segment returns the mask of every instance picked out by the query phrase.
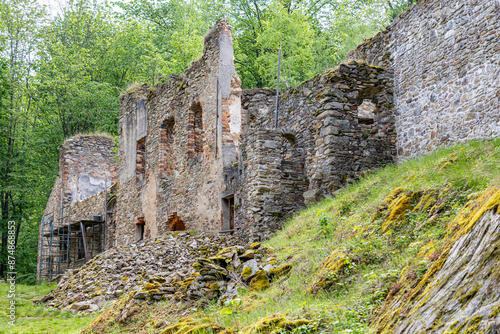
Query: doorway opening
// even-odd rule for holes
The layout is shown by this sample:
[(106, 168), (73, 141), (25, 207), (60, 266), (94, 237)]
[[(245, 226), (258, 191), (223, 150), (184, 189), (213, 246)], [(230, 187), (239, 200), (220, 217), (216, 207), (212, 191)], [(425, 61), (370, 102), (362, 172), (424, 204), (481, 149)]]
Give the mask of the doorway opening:
[(222, 227), (221, 232), (230, 232), (234, 231), (235, 213), (235, 206), (234, 195), (232, 195), (222, 199)]
[(145, 223), (143, 218), (142, 217), (138, 219), (136, 223), (135, 238), (135, 242), (138, 242), (144, 240), (144, 227)]

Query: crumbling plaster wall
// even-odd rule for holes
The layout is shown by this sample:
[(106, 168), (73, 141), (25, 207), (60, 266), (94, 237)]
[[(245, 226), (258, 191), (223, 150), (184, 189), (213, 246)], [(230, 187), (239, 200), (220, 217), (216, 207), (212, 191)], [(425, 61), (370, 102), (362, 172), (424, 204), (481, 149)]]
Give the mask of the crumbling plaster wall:
[[(205, 37), (205, 45), (202, 57), (195, 62), (181, 75), (174, 75), (152, 88), (145, 86), (121, 96), (119, 162), (119, 181), (117, 195), (117, 236), (120, 243), (127, 244), (135, 241), (135, 223), (145, 221), (144, 238), (154, 237), (168, 229), (167, 218), (174, 211), (184, 220), (187, 229), (218, 232), (221, 227), (221, 196), (223, 185), (223, 169), (236, 163), (241, 123), (239, 115), (241, 89), (239, 80), (234, 69), (231, 30), (225, 20), (219, 20)], [(136, 142), (144, 138), (145, 142), (144, 182), (140, 182), (138, 176)], [(172, 135), (162, 135), (162, 131), (173, 131)]]
[(60, 155), (60, 161), (63, 161), (62, 170), (63, 194), (63, 201), (71, 204), (85, 199), (103, 191), (116, 181), (116, 171), (117, 167), (114, 159), (115, 153), (113, 150), (114, 145), (111, 139), (105, 137), (95, 136), (78, 136), (69, 139), (61, 146)]
[(366, 41), (348, 55), (349, 60), (364, 60), (371, 64), (382, 66), (394, 70), (395, 97), (398, 155), (403, 158), (430, 151), (440, 145), (451, 144), (471, 139), (497, 137), (500, 132), (500, 0), (421, 0), (395, 19), (387, 29)]
[(60, 147), (59, 162), (59, 172), (48, 200), (44, 212), (44, 225), (40, 224), (39, 232), (38, 259), (38, 266), (40, 266), (42, 241), (42, 228), (48, 229), (50, 225), (57, 228), (61, 223), (66, 224), (70, 221), (77, 221), (83, 219), (91, 219), (95, 216), (104, 215), (104, 198), (107, 188), (110, 188), (117, 178), (117, 165), (115, 159), (116, 155), (115, 151), (116, 147), (112, 139), (106, 136), (94, 135), (78, 135), (66, 140)]
[(60, 146), (59, 163), (59, 172), (48, 200), (44, 213), (45, 216), (53, 214), (56, 221), (59, 220), (61, 206), (67, 207), (77, 202), (93, 196), (101, 192), (110, 187), (116, 181), (117, 167), (115, 159), (116, 153), (114, 152), (115, 146), (112, 139), (103, 136), (93, 135), (78, 135), (67, 140)]

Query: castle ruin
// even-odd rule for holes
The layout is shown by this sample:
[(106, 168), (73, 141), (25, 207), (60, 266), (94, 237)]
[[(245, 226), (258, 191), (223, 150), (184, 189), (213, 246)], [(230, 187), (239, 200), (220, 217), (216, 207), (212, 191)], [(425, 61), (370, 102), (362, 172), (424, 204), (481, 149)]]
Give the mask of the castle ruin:
[[(111, 155), (106, 154), (107, 166), (92, 165), (95, 171), (101, 171), (109, 181), (103, 189), (98, 182), (90, 182), (93, 190), (74, 186), (76, 181), (64, 183), (66, 161), (72, 161), (78, 165), (78, 150), (71, 151), (67, 157), (61, 153), (60, 174), (48, 203), (44, 218), (67, 207), (70, 212), (93, 200), (103, 203), (86, 209), (87, 217), (104, 217), (101, 231), (91, 235), (106, 234), (100, 250), (153, 238), (167, 231), (183, 229), (235, 234), (249, 240), (261, 240), (269, 237), (291, 213), (325, 196), (329, 196), (364, 172), (404, 158), (429, 151), (440, 145), (476, 138), (491, 138), (500, 134), (499, 91), (500, 58), (499, 28), (500, 6), (487, 1), (469, 0), (465, 1), (425, 0), (418, 3), (394, 20), (389, 27), (351, 52), (346, 62), (313, 78), (282, 94), (277, 109), (275, 92), (265, 89), (243, 90), (234, 66), (231, 29), (225, 20), (219, 20), (206, 36), (203, 55), (181, 75), (173, 75), (154, 87), (140, 86), (121, 97), (118, 165), (113, 165)], [(47, 232), (86, 218), (71, 218), (67, 221), (54, 215), (49, 230), (41, 229), (40, 248), (49, 241)], [(76, 224), (75, 235), (82, 244), (89, 243), (90, 226)], [(47, 277), (43, 273), (47, 259), (39, 250), (39, 277)], [(112, 152), (112, 142), (108, 140), (106, 152)], [(54, 244), (62, 239), (52, 236)], [(80, 145), (89, 140), (82, 136)]]

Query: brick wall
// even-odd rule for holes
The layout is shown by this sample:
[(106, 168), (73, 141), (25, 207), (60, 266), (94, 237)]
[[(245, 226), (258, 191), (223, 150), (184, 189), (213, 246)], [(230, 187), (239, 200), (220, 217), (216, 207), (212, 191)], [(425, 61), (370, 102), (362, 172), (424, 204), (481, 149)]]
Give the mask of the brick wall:
[[(117, 235), (120, 243), (127, 244), (135, 241), (136, 223), (144, 221), (144, 236), (149, 239), (169, 229), (168, 217), (176, 214), (184, 223), (187, 229), (218, 232), (222, 224), (221, 196), (223, 189), (223, 169), (237, 163), (237, 149), (240, 132), (239, 110), (241, 89), (239, 80), (234, 69), (231, 31), (225, 20), (220, 20), (205, 37), (205, 45), (202, 57), (195, 62), (181, 75), (174, 75), (154, 87), (143, 86), (121, 97), (119, 160), (119, 178), (117, 196)], [(144, 184), (132, 175), (138, 155), (135, 149), (138, 140), (145, 139)]]

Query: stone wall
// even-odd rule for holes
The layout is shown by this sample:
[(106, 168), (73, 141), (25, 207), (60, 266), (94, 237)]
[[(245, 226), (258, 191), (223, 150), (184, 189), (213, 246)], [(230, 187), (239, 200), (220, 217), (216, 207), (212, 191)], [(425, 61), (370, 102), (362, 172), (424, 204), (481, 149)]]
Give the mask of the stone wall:
[(349, 54), (348, 59), (365, 60), (371, 64), (387, 67), (394, 70), (395, 97), (398, 153), (401, 158), (429, 151), (440, 145), (450, 144), (476, 138), (490, 138), (500, 135), (500, 1), (472, 0), (421, 0), (395, 19), (387, 29), (361, 45)]
[[(306, 174), (309, 181), (309, 190), (326, 194), (330, 194), (364, 171), (377, 168), (393, 161), (395, 154), (395, 132), (393, 112), (393, 104), (392, 71), (356, 62), (342, 63), (336, 68), (315, 77), (289, 92), (285, 97), (280, 108), (284, 126), (296, 135), (296, 143), (303, 143)], [(309, 193), (313, 198), (318, 195)]]
[[(123, 245), (142, 238), (153, 238), (169, 229), (168, 217), (177, 215), (184, 223), (187, 229), (217, 232), (221, 229), (223, 218), (222, 201), (224, 169), (231, 168), (238, 160), (237, 150), (239, 143), (241, 123), (240, 81), (234, 69), (231, 30), (225, 20), (219, 20), (205, 38), (205, 45), (202, 57), (195, 62), (181, 75), (174, 75), (152, 88), (144, 86), (121, 96), (119, 159), (119, 178), (117, 196), (117, 237)], [(140, 140), (144, 142), (144, 152), (137, 151)], [(143, 223), (144, 233), (140, 230)]]
[(275, 93), (270, 90), (252, 90), (243, 92), (242, 105), (243, 129), (241, 174), (238, 195), (242, 200), (237, 216), (236, 229), (239, 235), (257, 240), (267, 238), (271, 232), (281, 227), (283, 220), (305, 204), (329, 195), (364, 171), (377, 168), (393, 161), (396, 154), (392, 93), (392, 71), (356, 62), (350, 62), (321, 74), (282, 94), (278, 111), (278, 126), (274, 127), (275, 111)]
[(106, 199), (106, 195), (110, 196), (105, 190), (95, 195), (87, 198), (81, 201), (75, 202), (70, 208), (70, 221), (75, 222), (82, 220), (93, 220), (94, 216), (99, 216), (104, 218), (105, 213)]

